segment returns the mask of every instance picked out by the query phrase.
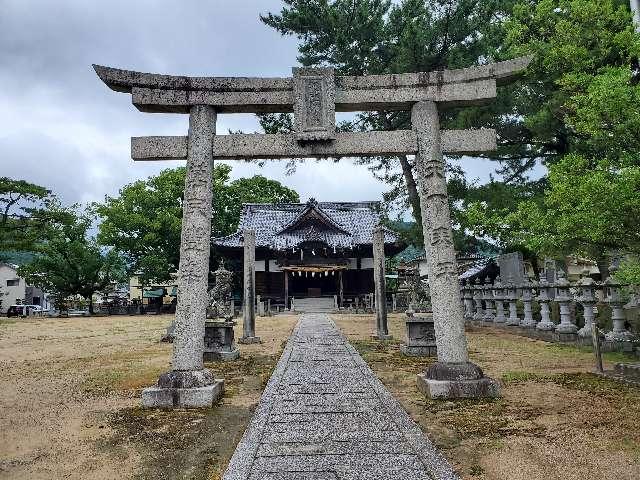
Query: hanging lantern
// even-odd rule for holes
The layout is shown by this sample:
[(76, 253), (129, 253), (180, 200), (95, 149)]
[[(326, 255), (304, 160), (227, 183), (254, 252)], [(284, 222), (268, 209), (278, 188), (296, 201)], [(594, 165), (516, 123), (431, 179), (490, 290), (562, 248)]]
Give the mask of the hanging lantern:
[(327, 277), (329, 273), (328, 271), (323, 272), (325, 273), (325, 277)]
[(336, 248), (334, 245), (333, 249), (333, 253), (336, 254)]
[(315, 277), (315, 273), (317, 272), (312, 272), (312, 277)]
[(315, 255), (315, 251), (313, 248), (312, 253), (312, 255), (316, 256)]

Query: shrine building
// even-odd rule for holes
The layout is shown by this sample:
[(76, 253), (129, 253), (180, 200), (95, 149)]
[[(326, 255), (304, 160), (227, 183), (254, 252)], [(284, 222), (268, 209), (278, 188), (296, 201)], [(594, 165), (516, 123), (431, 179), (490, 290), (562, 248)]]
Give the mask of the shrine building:
[[(255, 260), (256, 282), (256, 294), (273, 302), (283, 304), (289, 309), (291, 298), (337, 298), (340, 306), (348, 305), (374, 292), (373, 253), (373, 231), (381, 222), (380, 202), (318, 202), (313, 199), (306, 203), (270, 204), (244, 204), (238, 231), (231, 235), (214, 239), (213, 246), (224, 257), (243, 260), (243, 230), (254, 230), (256, 237)], [(385, 256), (391, 257), (404, 248), (395, 232), (384, 228)]]

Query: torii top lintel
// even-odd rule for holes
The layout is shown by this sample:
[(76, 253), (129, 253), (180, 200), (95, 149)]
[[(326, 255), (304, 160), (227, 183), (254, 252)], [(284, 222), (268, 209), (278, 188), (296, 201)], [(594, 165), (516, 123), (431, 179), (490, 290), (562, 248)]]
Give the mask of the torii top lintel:
[[(529, 65), (532, 57), (522, 57), (513, 60), (458, 70), (445, 70), (436, 72), (362, 76), (335, 76), (332, 68), (293, 68), (293, 78), (194, 77), (174, 76), (143, 73), (94, 65), (96, 72), (106, 85), (116, 91), (130, 93), (134, 105), (143, 112), (190, 113), (195, 106), (207, 106), (220, 113), (237, 113), (294, 112), (295, 134), (263, 134), (214, 135), (212, 143), (213, 159), (242, 159), (313, 158), (415, 154), (418, 150), (417, 138), (413, 130), (337, 133), (335, 126), (335, 111), (410, 110), (417, 102), (436, 102), (440, 108), (487, 103), (496, 96), (496, 85), (510, 82)], [(186, 159), (188, 151), (188, 137), (132, 137), (132, 159), (139, 160)], [(461, 154), (496, 150), (496, 134), (492, 129), (442, 131), (441, 148), (444, 153)]]
[(294, 69), (294, 78), (206, 77), (173, 76), (138, 72), (94, 65), (94, 69), (102, 81), (113, 90), (132, 94), (133, 104), (142, 112), (189, 113), (191, 105), (212, 105), (219, 113), (249, 113), (294, 112), (296, 70), (303, 75), (311, 72), (320, 75), (330, 71), (335, 100), (335, 111), (398, 110), (409, 110), (412, 104), (421, 101), (434, 101), (443, 106), (461, 106), (485, 103), (496, 96), (496, 85), (508, 83), (528, 66), (533, 57), (520, 57), (513, 60), (455, 70), (400, 74), (356, 76), (333, 76), (332, 69)]

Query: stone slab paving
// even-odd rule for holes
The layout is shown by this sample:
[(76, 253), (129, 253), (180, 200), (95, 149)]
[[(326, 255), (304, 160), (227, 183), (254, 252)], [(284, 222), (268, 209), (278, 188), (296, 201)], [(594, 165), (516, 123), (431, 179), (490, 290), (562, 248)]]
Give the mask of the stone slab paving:
[(459, 479), (449, 464), (387, 390), (326, 314), (307, 314), (301, 318), (288, 342), (251, 421), (232, 458), (223, 480), (376, 480)]

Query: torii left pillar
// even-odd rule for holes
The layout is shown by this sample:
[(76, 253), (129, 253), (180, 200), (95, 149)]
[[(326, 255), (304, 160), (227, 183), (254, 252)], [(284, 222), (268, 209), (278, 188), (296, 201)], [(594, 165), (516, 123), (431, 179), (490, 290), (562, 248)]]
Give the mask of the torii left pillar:
[(212, 201), (212, 181), (213, 161), (212, 148), (215, 132), (216, 112), (211, 106), (196, 105), (190, 109), (187, 166), (184, 196), (175, 332), (172, 370), (161, 375), (156, 386), (143, 390), (142, 399), (144, 407), (211, 407), (223, 391), (223, 381), (216, 379), (211, 371), (204, 368), (203, 360), (210, 248)]

